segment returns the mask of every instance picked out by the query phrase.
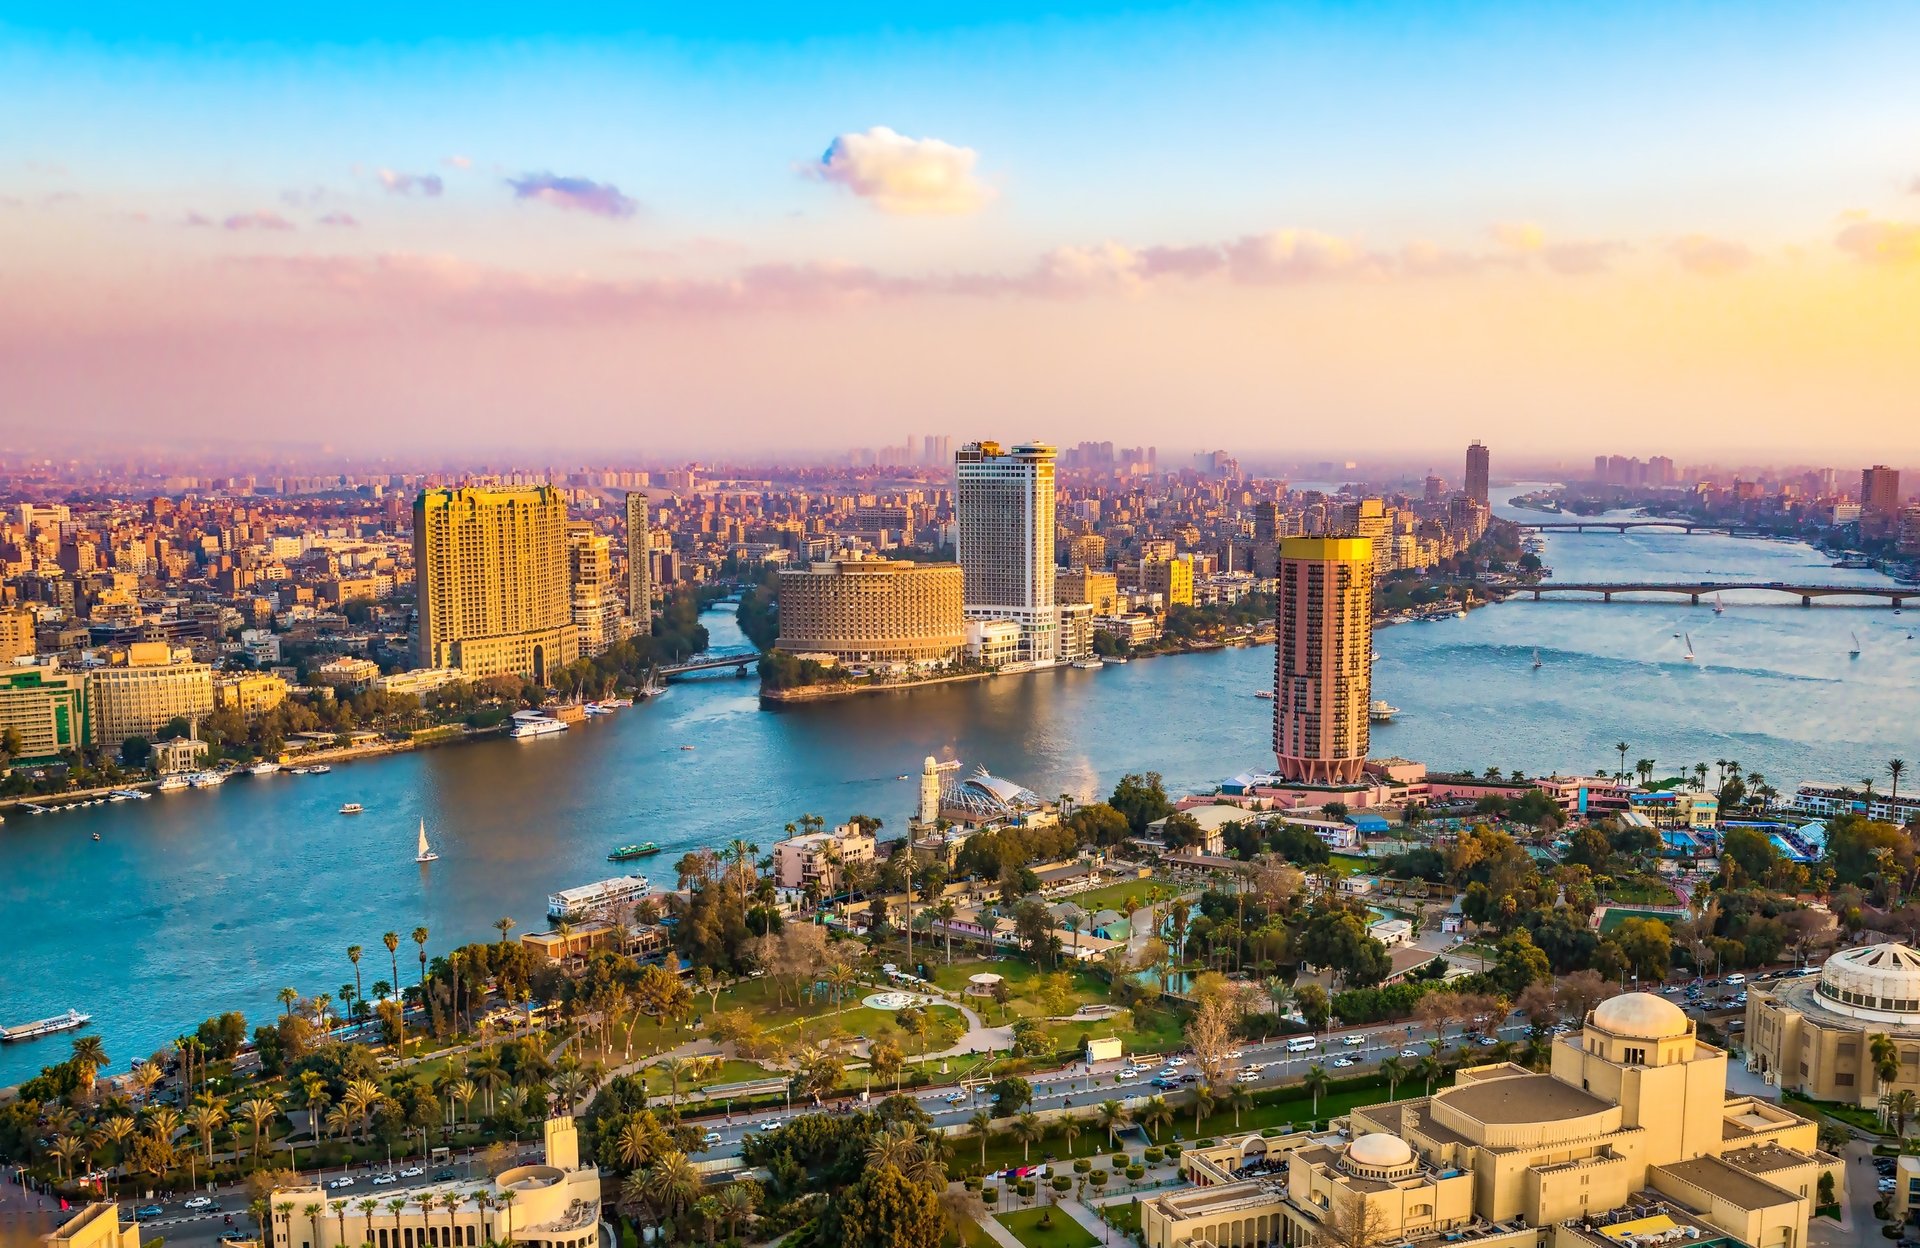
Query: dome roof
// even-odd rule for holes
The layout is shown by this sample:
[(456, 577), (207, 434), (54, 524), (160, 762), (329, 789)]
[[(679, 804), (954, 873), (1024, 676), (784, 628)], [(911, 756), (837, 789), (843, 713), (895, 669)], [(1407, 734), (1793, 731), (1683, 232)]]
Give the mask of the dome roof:
[(1842, 951), (1831, 956), (1822, 967), (1817, 993), (1828, 1007), (1856, 1017), (1887, 1021), (1904, 1021), (1907, 1016), (1920, 1014), (1920, 952), (1901, 943), (1886, 943)]
[(1636, 992), (1618, 995), (1605, 1000), (1593, 1010), (1591, 1017), (1594, 1024), (1607, 1031), (1625, 1037), (1654, 1040), (1678, 1037), (1687, 1034), (1688, 1021), (1684, 1012), (1671, 1002), (1650, 993)]
[(1399, 1137), (1385, 1133), (1370, 1133), (1356, 1138), (1346, 1149), (1347, 1160), (1371, 1168), (1390, 1169), (1410, 1164), (1413, 1158), (1411, 1147)]

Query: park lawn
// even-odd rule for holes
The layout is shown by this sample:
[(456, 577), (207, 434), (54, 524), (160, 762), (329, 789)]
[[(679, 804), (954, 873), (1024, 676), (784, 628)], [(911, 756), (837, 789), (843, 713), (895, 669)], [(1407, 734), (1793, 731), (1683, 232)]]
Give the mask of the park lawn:
[(1138, 1198), (1125, 1202), (1096, 1207), (1099, 1217), (1128, 1237), (1138, 1233), (1140, 1226), (1140, 1212)]
[(1024, 958), (1009, 955), (1001, 958), (964, 957), (950, 964), (942, 962), (928, 966), (935, 985), (952, 992), (964, 992), (972, 975), (983, 972), (998, 974), (1006, 981), (1009, 990), (1017, 994), (1021, 988), (1041, 973), (1032, 962)]
[(1331, 869), (1342, 875), (1362, 874), (1376, 872), (1379, 868), (1379, 863), (1371, 859), (1354, 855), (1342, 854), (1331, 854), (1328, 865)]
[[(1178, 896), (1180, 890), (1165, 882), (1153, 879), (1139, 879), (1131, 881), (1124, 881), (1064, 897), (1060, 900), (1070, 902), (1089, 914), (1105, 909), (1125, 911), (1131, 918), (1131, 910), (1168, 900)], [(1131, 896), (1138, 904), (1130, 908), (1122, 904)]]
[(1627, 907), (1611, 906), (1603, 917), (1601, 927), (1603, 933), (1612, 931), (1629, 919), (1636, 918), (1656, 920), (1670, 926), (1678, 916), (1671, 914), (1659, 913)]
[(1677, 899), (1671, 887), (1656, 880), (1638, 877), (1617, 880), (1608, 892), (1607, 901), (1630, 904), (1653, 905), (1675, 905)]
[(997, 1248), (999, 1242), (978, 1223), (969, 1220), (962, 1223), (957, 1240), (958, 1248)]
[(1184, 1042), (1180, 1018), (1173, 1010), (1158, 1006), (1150, 1010), (1133, 1012), (1134, 1026), (1117, 1033), (1109, 1020), (1050, 1024), (1047, 1030), (1055, 1052), (1071, 1048), (1084, 1050), (1084, 1041), (1088, 1036), (1101, 1037), (1118, 1035), (1127, 1054), (1165, 1053), (1181, 1047)]
[[(1090, 1248), (1100, 1242), (1066, 1213), (1048, 1207), (1043, 1207), (992, 1215), (1024, 1245), (1034, 1248)], [(1049, 1221), (1051, 1225), (1042, 1225), (1043, 1221)]]

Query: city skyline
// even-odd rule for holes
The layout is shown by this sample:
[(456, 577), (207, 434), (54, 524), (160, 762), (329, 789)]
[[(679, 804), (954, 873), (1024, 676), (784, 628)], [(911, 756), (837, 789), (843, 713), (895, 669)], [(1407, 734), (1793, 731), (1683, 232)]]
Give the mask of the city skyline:
[(1590, 453), (1595, 431), (1685, 457), (1722, 452), (1733, 436), (1755, 456), (1897, 463), (1919, 369), (1903, 332), (1920, 311), (1920, 161), (1897, 122), (1920, 98), (1898, 55), (1917, 19), (1897, 8), (1858, 8), (1843, 23), (1786, 9), (1534, 18), (1513, 7), (1482, 4), (1435, 16), (1391, 6), (1367, 13), (1212, 6), (1109, 15), (1089, 5), (1043, 20), (989, 7), (961, 20), (845, 8), (802, 29), (773, 13), (662, 17), (646, 32), (587, 18), (553, 31), (483, 11), (448, 22), (305, 18), (90, 13), (85, 32), (31, 11), (0, 27), (0, 63), (37, 127), (0, 160), (0, 357), (14, 380), (7, 422), (24, 445), (50, 436), (326, 444), (370, 453), (446, 446), (725, 454), (892, 440), (900, 428), (966, 430), (988, 406), (1016, 430), (1167, 445), (1169, 427), (1246, 454), (1339, 452), (1356, 426), (1412, 453), (1484, 437), (1510, 462)]

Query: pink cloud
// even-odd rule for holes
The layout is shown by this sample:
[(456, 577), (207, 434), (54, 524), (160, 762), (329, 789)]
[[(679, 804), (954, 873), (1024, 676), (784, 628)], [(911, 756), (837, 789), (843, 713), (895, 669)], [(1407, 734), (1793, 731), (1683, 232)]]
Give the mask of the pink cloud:
[(1842, 229), (1834, 241), (1838, 248), (1863, 263), (1879, 267), (1904, 268), (1920, 264), (1920, 224), (1865, 219), (1853, 222)]
[(1698, 234), (1678, 238), (1668, 246), (1668, 252), (1687, 271), (1703, 276), (1724, 276), (1748, 267), (1756, 260), (1755, 255), (1751, 249), (1740, 243)]
[(296, 228), (293, 223), (277, 212), (262, 209), (247, 213), (229, 215), (222, 223), (222, 228), (229, 231), (261, 230), (266, 231), (290, 231)]
[(356, 228), (361, 224), (355, 217), (348, 213), (340, 211), (334, 211), (317, 218), (317, 224), (331, 227)]
[(438, 174), (413, 174), (382, 168), (375, 175), (389, 194), (410, 195), (417, 194), (427, 197), (440, 197), (445, 185)]
[(620, 192), (618, 187), (610, 183), (599, 183), (584, 177), (555, 175), (549, 172), (532, 172), (507, 180), (518, 199), (542, 202), (565, 211), (575, 211), (614, 219), (631, 217), (639, 210), (638, 203)]
[(880, 125), (866, 131), (837, 135), (818, 162), (802, 170), (817, 179), (840, 186), (883, 212), (906, 215), (949, 215), (976, 212), (992, 198), (992, 190), (976, 177), (977, 151), (932, 138), (911, 138)]

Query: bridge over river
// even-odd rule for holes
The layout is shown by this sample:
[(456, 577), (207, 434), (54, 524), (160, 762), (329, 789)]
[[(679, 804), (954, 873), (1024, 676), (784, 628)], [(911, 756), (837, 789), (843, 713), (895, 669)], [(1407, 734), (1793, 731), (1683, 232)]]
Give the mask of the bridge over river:
[(664, 665), (655, 670), (660, 679), (671, 680), (701, 672), (730, 668), (735, 668), (738, 675), (744, 675), (747, 668), (757, 664), (762, 656), (756, 650), (743, 653), (717, 654), (704, 654), (676, 664)]
[(1597, 518), (1593, 519), (1575, 519), (1555, 521), (1514, 521), (1518, 528), (1543, 532), (1564, 532), (1611, 531), (1623, 534), (1629, 530), (1654, 529), (1690, 533), (1713, 533), (1737, 536), (1765, 536), (1761, 530), (1734, 526), (1730, 524), (1679, 519), (1644, 518), (1625, 520)]
[(1673, 582), (1628, 581), (1604, 582), (1547, 581), (1519, 588), (1515, 594), (1530, 594), (1536, 602), (1547, 594), (1571, 594), (1598, 595), (1602, 601), (1612, 602), (1616, 595), (1641, 594), (1684, 596), (1696, 604), (1704, 597), (1723, 593), (1759, 591), (1798, 597), (1803, 607), (1811, 606), (1815, 598), (1857, 598), (1878, 599), (1897, 610), (1909, 599), (1920, 599), (1920, 585), (1896, 586), (1826, 585), (1765, 581), (1721, 581)]

